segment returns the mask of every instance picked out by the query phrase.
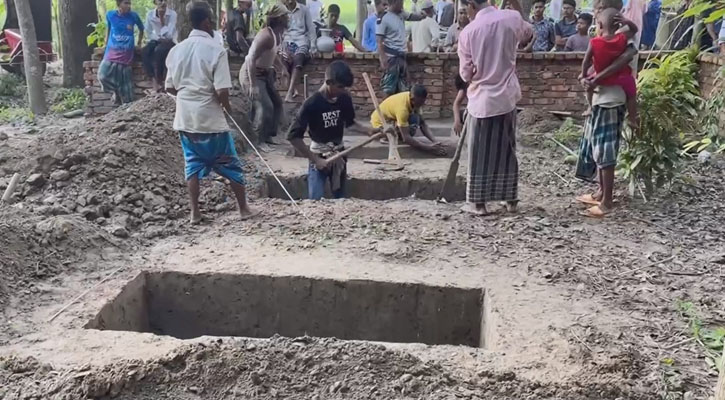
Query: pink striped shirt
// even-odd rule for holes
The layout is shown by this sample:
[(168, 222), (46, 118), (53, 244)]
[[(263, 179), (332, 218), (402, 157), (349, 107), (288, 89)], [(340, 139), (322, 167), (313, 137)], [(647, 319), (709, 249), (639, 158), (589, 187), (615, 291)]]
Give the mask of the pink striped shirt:
[(533, 30), (532, 26), (524, 20), (519, 12), (511, 10), (498, 10), (490, 6), (479, 11), (474, 20), (467, 25), (460, 34), (458, 52), (460, 63), (459, 71), (463, 80), (469, 83), (468, 94), (468, 113), (477, 118), (486, 118), (508, 113), (514, 110), (521, 97), (521, 92), (515, 69), (516, 65), (516, 54), (519, 43), (531, 37)]

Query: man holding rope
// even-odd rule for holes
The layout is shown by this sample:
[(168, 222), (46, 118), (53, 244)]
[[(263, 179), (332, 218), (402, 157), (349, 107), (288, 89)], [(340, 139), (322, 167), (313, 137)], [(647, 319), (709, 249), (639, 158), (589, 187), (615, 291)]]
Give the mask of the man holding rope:
[(176, 96), (176, 112), (173, 128), (179, 133), (186, 164), (185, 172), (191, 203), (191, 224), (199, 224), (202, 218), (199, 207), (199, 180), (213, 171), (229, 180), (237, 201), (240, 214), (244, 220), (257, 214), (250, 209), (246, 201), (245, 184), (242, 168), (242, 163), (237, 154), (234, 143), (224, 112), (232, 112), (229, 100), (229, 90), (232, 86), (230, 70), (226, 50), (213, 37), (213, 25), (208, 7), (195, 6), (188, 12), (193, 29), (188, 38), (172, 49), (167, 59), (168, 72), (165, 86), (168, 93)]

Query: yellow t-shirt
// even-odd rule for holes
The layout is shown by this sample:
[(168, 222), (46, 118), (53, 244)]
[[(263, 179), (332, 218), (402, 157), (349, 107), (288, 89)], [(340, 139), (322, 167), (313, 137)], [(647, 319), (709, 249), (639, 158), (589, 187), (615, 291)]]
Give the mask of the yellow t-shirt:
[[(380, 109), (386, 121), (395, 122), (396, 126), (401, 127), (409, 127), (409, 118), (412, 111), (412, 106), (410, 96), (410, 92), (402, 92), (386, 98), (380, 105)], [(382, 122), (376, 110), (372, 112), (371, 119), (371, 124), (373, 128), (377, 129), (382, 127)]]

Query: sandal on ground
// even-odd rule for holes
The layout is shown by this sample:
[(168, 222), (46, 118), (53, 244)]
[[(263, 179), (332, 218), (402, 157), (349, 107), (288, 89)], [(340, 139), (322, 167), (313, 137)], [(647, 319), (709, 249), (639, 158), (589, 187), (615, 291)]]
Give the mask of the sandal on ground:
[(478, 216), (485, 216), (489, 214), (485, 208), (481, 209), (477, 208), (474, 204), (468, 203), (463, 206), (459, 209), (465, 213)]
[(592, 194), (586, 194), (576, 197), (576, 201), (580, 203), (596, 206), (600, 205), (600, 201), (596, 200), (593, 196)]
[(600, 205), (596, 205), (583, 212), (582, 214), (583, 216), (591, 218), (596, 218), (600, 219), (612, 213), (614, 211), (611, 209), (602, 208)]

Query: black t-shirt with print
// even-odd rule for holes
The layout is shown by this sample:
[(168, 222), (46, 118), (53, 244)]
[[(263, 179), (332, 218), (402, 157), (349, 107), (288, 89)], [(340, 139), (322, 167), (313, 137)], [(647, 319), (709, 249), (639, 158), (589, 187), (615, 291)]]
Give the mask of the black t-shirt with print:
[(312, 140), (318, 143), (327, 143), (342, 144), (344, 128), (352, 125), (355, 120), (355, 113), (351, 97), (347, 94), (340, 95), (334, 102), (328, 101), (321, 92), (316, 92), (304, 102), (288, 132), (288, 139), (303, 138), (305, 133), (309, 129), (309, 135)]

